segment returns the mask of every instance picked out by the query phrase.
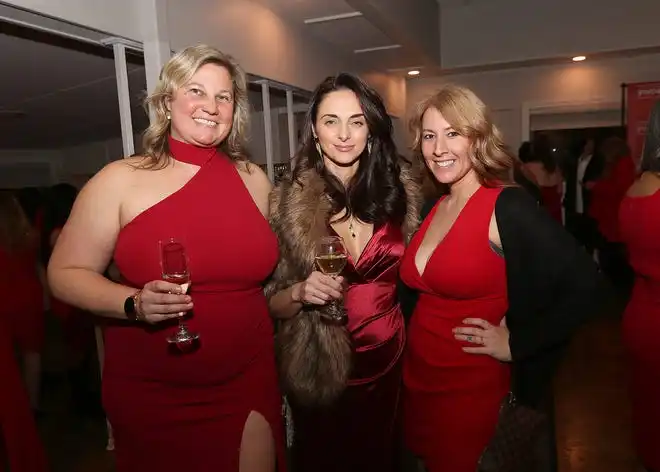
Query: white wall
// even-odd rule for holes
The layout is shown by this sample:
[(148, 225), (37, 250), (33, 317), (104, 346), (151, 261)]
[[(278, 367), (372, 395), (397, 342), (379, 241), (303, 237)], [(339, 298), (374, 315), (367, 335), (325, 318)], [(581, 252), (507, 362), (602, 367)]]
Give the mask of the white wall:
[(660, 36), (658, 32), (658, 19), (660, 15), (660, 2), (656, 0), (562, 0), (542, 1), (520, 0), (489, 0), (465, 2), (441, 9), (441, 59), (443, 68), (450, 68), (521, 61), (544, 58), (571, 57), (575, 55), (654, 46), (660, 46)]
[(416, 102), (432, 94), (443, 82), (453, 82), (467, 86), (474, 90), (491, 109), (496, 124), (502, 129), (509, 144), (516, 147), (521, 143), (522, 127), (522, 110), (524, 103), (532, 107), (543, 105), (581, 103), (610, 104), (610, 110), (618, 108), (621, 90), (620, 83), (660, 80), (660, 55), (647, 55), (631, 58), (625, 58), (552, 66), (535, 67), (468, 74), (448, 75), (444, 77), (420, 78), (408, 81), (407, 106), (409, 116)]
[(361, 74), (361, 78), (377, 91), (381, 96), (384, 102), (388, 112), (391, 116), (401, 117), (405, 116), (406, 110), (406, 81), (404, 78), (384, 73), (373, 72)]

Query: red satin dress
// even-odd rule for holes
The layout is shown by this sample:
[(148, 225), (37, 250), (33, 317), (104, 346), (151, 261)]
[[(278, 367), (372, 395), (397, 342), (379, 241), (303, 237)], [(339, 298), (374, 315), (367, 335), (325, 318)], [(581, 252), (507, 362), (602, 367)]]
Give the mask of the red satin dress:
[(628, 354), (633, 415), (633, 429), (636, 448), (646, 467), (654, 471), (660, 470), (660, 443), (658, 437), (658, 426), (660, 422), (660, 351), (657, 334), (660, 330), (660, 190), (653, 195), (644, 197), (625, 197), (621, 203), (619, 217), (621, 238), (628, 250), (629, 261), (635, 272), (635, 281), (631, 297), (624, 314), (622, 326), (624, 344)]
[(27, 394), (14, 354), (12, 336), (7, 318), (1, 317), (0, 322), (0, 376), (2, 383), (0, 387), (0, 472), (4, 472), (6, 463), (12, 472), (43, 472), (47, 470), (46, 458), (34, 421)]
[(452, 330), (462, 324), (462, 320), (469, 317), (480, 318), (499, 325), (508, 308), (505, 260), (490, 247), (488, 233), (490, 221), (500, 189), (481, 187), (470, 199), (449, 231), (433, 252), (421, 276), (415, 264), (415, 256), (438, 206), (434, 208), (412, 240), (402, 261), (401, 276), (405, 284), (421, 292), (408, 329), (408, 343), (404, 363), (404, 430), (406, 446), (422, 459), (428, 472), (474, 472), (483, 450), (494, 434), (501, 402), (510, 388), (510, 374), (508, 365), (489, 356), (464, 353), (462, 347), (474, 344), (456, 340)]
[(10, 252), (4, 248), (0, 247), (0, 284), (9, 295), (0, 306), (0, 317), (5, 318), (10, 328), (12, 339), (22, 352), (41, 352), (43, 346), (45, 333), (44, 296), (43, 288), (38, 275), (38, 255), (36, 243), (25, 248)]
[(404, 251), (403, 234), (398, 226), (388, 223), (378, 226), (357, 262), (350, 257), (343, 273), (349, 285), (345, 294), (344, 304), (348, 318), (347, 328), (354, 342), (353, 374), (345, 391), (331, 407), (309, 408), (292, 405), (294, 428), (293, 470), (304, 472), (390, 472), (394, 470), (399, 439), (398, 412), (401, 378), (401, 356), (405, 339), (404, 321), (396, 294), (399, 264)]
[(270, 425), (277, 449), (278, 471), (285, 471), (285, 445), (274, 351), (274, 331), (262, 285), (274, 268), (278, 258), (277, 239), (246, 188), (235, 166), (227, 156), (213, 149), (200, 148), (169, 138), (170, 148), (176, 160), (200, 166), (198, 172), (180, 189), (140, 214), (122, 228), (116, 244), (114, 260), (127, 285), (139, 287), (152, 280), (160, 279), (159, 241), (175, 238), (184, 244), (189, 260), (192, 283), (190, 291), (195, 306), (188, 323), (190, 330), (200, 333), (200, 346), (193, 352), (178, 354), (169, 348), (166, 338), (176, 332), (176, 323), (152, 326), (129, 323), (111, 323), (105, 330), (105, 367), (103, 381), (104, 408), (114, 431), (117, 472), (207, 472), (211, 471), (238, 472), (241, 441), (245, 423), (252, 411), (262, 415)]

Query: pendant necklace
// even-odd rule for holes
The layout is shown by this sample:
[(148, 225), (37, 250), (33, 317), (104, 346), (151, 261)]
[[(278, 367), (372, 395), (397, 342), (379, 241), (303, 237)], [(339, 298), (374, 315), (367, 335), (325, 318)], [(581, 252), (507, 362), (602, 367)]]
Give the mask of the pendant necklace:
[(348, 229), (351, 236), (354, 240), (356, 237), (356, 235), (354, 229), (352, 216), (349, 220), (349, 224)]

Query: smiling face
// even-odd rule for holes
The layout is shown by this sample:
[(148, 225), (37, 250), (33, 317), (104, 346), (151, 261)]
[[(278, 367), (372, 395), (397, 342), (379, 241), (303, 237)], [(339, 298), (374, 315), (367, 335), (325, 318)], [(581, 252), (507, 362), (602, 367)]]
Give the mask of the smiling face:
[(323, 156), (326, 165), (332, 166), (349, 167), (357, 163), (367, 144), (369, 132), (366, 120), (358, 99), (354, 92), (345, 89), (331, 92), (326, 95), (319, 105), (314, 126), (314, 131), (324, 155)]
[(424, 114), (422, 119), (421, 150), (426, 164), (438, 182), (445, 184), (452, 185), (468, 177), (474, 177), (475, 173), (470, 158), (470, 143), (467, 137), (462, 136), (450, 125), (436, 108), (430, 107)]
[(171, 134), (176, 140), (203, 147), (212, 147), (217, 146), (227, 137), (231, 130), (233, 122), (234, 105), (233, 86), (231, 75), (227, 69), (219, 65), (208, 63), (199, 68), (189, 81), (177, 89), (168, 105), (171, 116)]

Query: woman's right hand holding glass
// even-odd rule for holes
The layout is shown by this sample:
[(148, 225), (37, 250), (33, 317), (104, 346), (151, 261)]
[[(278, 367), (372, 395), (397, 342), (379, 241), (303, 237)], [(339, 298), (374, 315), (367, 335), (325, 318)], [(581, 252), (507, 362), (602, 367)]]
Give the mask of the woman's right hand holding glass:
[(167, 320), (181, 317), (193, 308), (192, 300), (190, 296), (184, 293), (180, 285), (160, 280), (154, 280), (146, 284), (140, 293), (138, 300), (137, 310), (139, 319), (150, 324), (155, 324)]
[(292, 288), (292, 299), (296, 302), (302, 303), (304, 305), (325, 305), (332, 301), (341, 299), (343, 290), (344, 278), (340, 276), (334, 278), (317, 271), (313, 271), (305, 281), (295, 284)]

